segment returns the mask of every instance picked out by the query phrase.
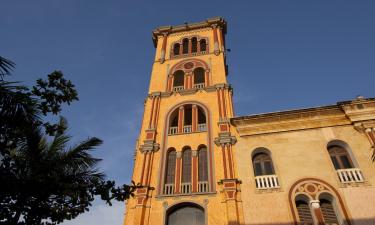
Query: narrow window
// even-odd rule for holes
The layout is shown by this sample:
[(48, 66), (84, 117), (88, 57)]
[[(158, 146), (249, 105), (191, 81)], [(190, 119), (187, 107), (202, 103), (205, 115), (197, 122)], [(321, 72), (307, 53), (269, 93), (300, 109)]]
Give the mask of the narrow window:
[(336, 214), (331, 201), (324, 199), (320, 199), (320, 206), (325, 223), (326, 224), (339, 224), (337, 218)]
[(173, 82), (174, 91), (177, 91), (183, 89), (184, 83), (184, 72), (180, 70), (174, 73)]
[(191, 52), (194, 53), (198, 52), (197, 51), (197, 47), (198, 43), (197, 42), (197, 38), (195, 37), (194, 36), (191, 40), (191, 44), (192, 44), (191, 48)]
[(207, 162), (207, 148), (205, 147), (201, 147), (198, 151), (198, 181), (208, 181), (208, 177)]
[(167, 160), (166, 173), (166, 184), (174, 184), (175, 179), (175, 175), (176, 157), (176, 151), (173, 149), (168, 152)]
[(183, 38), (183, 44), (182, 42), (183, 48), (183, 54), (188, 54), (189, 50), (188, 52), (189, 43), (189, 39), (185, 38), (184, 40)]
[(298, 200), (295, 202), (298, 213), (300, 220), (300, 224), (307, 225), (313, 225), (313, 220), (310, 209), (307, 202), (306, 202), (302, 200)]
[(180, 44), (179, 43), (175, 43), (173, 49), (173, 53), (175, 56), (179, 55), (180, 51)]
[(347, 150), (340, 146), (336, 145), (331, 145), (333, 146), (328, 147), (328, 149), (332, 162), (333, 163), (336, 170), (341, 169), (346, 169), (353, 168), (353, 164), (348, 154)]
[(253, 163), (255, 176), (271, 175), (275, 174), (271, 158), (268, 154), (264, 153), (257, 153), (253, 158)]
[(206, 124), (206, 117), (204, 112), (202, 108), (198, 107), (198, 124)]
[(200, 84), (202, 84), (204, 87), (205, 79), (205, 70), (203, 68), (199, 67), (195, 69), (193, 73), (194, 73), (194, 83), (195, 85)]
[(201, 52), (205, 52), (206, 50), (206, 44), (207, 46), (206, 41), (205, 39), (201, 39), (200, 42), (200, 48)]
[(183, 151), (182, 160), (182, 183), (190, 183), (191, 181), (191, 150), (189, 149), (187, 149)]

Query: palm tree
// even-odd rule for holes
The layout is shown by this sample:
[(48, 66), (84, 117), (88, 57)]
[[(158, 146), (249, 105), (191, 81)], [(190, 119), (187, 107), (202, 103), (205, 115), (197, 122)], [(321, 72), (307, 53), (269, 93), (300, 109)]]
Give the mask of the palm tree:
[(93, 194), (100, 183), (104, 183), (104, 175), (98, 171), (96, 167), (100, 159), (95, 158), (91, 155), (90, 151), (103, 143), (99, 138), (90, 138), (72, 147), (67, 147), (71, 137), (66, 134), (67, 124), (65, 119), (61, 118), (59, 125), (65, 128), (63, 132), (56, 133), (52, 140), (48, 141), (48, 137), (42, 135), (40, 128), (34, 128), (28, 131), (26, 137), (18, 147), (10, 151), (10, 161), (13, 166), (9, 166), (10, 170), (2, 170), (2, 177), (7, 177), (7, 180), (0, 181), (1, 184), (7, 186), (0, 189), (1, 201), (8, 199), (7, 204), (0, 202), (0, 215), (8, 215), (7, 221), (12, 221), (11, 224), (24, 224), (19, 220), (23, 217), (25, 224), (40, 224), (44, 221), (45, 224), (53, 224), (61, 222), (66, 218), (70, 219), (87, 210), (94, 196)]
[(3, 77), (3, 76), (11, 74), (10, 73), (10, 71), (14, 69), (15, 63), (10, 60), (7, 59), (0, 56), (0, 78), (2, 81)]

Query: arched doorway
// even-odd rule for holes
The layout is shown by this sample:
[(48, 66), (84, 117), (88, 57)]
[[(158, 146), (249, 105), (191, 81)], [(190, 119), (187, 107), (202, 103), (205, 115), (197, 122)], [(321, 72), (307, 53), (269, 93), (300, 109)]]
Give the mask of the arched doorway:
[(205, 225), (205, 216), (204, 209), (198, 205), (197, 204), (189, 203), (181, 203), (171, 208), (167, 211), (166, 218), (166, 225)]

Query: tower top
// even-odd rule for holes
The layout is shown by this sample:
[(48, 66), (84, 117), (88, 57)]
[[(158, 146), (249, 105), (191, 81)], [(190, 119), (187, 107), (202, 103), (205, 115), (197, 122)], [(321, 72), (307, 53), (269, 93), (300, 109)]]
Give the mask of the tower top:
[(153, 30), (152, 35), (153, 33), (153, 37), (152, 37), (155, 48), (157, 46), (158, 36), (161, 35), (175, 33), (194, 30), (212, 26), (215, 25), (222, 28), (223, 32), (223, 34), (226, 34), (227, 24), (227, 22), (221, 17), (213, 17), (215, 18), (210, 18), (200, 22), (192, 23), (187, 23), (179, 25), (171, 26), (161, 26)]

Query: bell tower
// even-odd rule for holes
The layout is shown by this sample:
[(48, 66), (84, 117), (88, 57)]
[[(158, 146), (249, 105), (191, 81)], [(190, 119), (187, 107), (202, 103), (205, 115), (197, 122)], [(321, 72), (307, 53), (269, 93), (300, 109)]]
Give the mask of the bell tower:
[(143, 119), (140, 134), (136, 148), (133, 177), (133, 181), (141, 184), (142, 188), (137, 189), (134, 198), (128, 200), (124, 225), (163, 225), (192, 224), (196, 225), (237, 224), (243, 224), (243, 215), (236, 169), (233, 154), (236, 141), (229, 120), (233, 115), (232, 90), (227, 81), (227, 73), (225, 43), (225, 37), (227, 26), (226, 21), (218, 17), (195, 23), (186, 23), (182, 25), (159, 27), (153, 31), (153, 40), (156, 52), (153, 64), (148, 95), (145, 101)]

